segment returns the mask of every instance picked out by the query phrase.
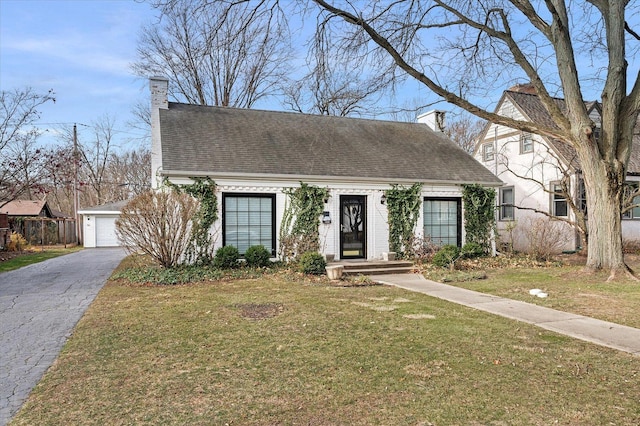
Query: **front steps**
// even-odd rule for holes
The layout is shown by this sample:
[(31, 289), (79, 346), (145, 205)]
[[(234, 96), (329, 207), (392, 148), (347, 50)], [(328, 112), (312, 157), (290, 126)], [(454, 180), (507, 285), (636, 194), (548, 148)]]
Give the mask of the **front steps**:
[(328, 263), (328, 266), (342, 265), (344, 267), (343, 271), (343, 275), (351, 276), (358, 275), (371, 275), (394, 274), (409, 273), (413, 271), (414, 267), (413, 263), (409, 261), (346, 261), (335, 261)]

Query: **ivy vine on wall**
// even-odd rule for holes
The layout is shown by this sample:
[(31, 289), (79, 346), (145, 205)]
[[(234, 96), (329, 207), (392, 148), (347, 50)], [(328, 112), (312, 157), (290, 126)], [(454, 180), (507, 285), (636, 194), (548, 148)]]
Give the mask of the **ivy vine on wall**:
[(319, 219), (323, 212), (325, 199), (329, 198), (329, 189), (315, 186), (300, 182), (300, 187), (283, 189), (283, 191), (288, 197), (280, 229), (280, 255), (283, 260), (290, 260), (307, 252), (319, 252)]
[(210, 232), (212, 226), (218, 219), (218, 200), (216, 194), (217, 187), (215, 181), (208, 177), (192, 177), (193, 183), (189, 184), (178, 185), (171, 183), (166, 177), (164, 181), (165, 185), (176, 191), (188, 194), (199, 201), (199, 207), (198, 211), (192, 220), (193, 226), (189, 246), (185, 255), (187, 263), (206, 264), (210, 262), (213, 254), (213, 238)]
[(400, 253), (404, 252), (405, 247), (407, 243), (413, 235), (418, 220), (421, 201), (422, 184), (416, 183), (409, 187), (405, 187), (394, 184), (391, 188), (385, 191), (386, 203), (388, 211), (389, 241), (390, 251)]
[(463, 186), (463, 200), (465, 211), (465, 230), (467, 243), (475, 243), (481, 246), (485, 253), (489, 253), (491, 249), (491, 245), (492, 231), (495, 226), (495, 203), (496, 191), (492, 188), (486, 188), (477, 184), (468, 184)]

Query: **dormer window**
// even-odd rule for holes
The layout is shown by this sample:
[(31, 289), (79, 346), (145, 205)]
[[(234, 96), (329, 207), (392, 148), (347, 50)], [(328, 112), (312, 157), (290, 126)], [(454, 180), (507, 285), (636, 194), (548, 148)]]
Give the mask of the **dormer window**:
[(523, 132), (521, 135), (520, 140), (520, 152), (521, 154), (534, 152), (533, 151), (533, 137), (531, 133), (527, 132)]

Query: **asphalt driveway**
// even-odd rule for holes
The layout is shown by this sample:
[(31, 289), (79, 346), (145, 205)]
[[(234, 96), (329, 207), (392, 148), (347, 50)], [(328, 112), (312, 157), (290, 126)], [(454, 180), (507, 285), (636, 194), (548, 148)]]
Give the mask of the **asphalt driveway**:
[(0, 273), (0, 426), (4, 426), (23, 404), (32, 389), (57, 357), (63, 345), (75, 326), (115, 268), (127, 254), (120, 248), (83, 249), (85, 250), (52, 259), (13, 271)]

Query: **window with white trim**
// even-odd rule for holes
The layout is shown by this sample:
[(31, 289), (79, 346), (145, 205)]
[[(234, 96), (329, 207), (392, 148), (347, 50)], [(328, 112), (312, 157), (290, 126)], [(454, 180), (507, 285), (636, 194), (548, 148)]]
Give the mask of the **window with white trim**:
[(533, 136), (531, 133), (527, 132), (522, 132), (520, 139), (520, 152), (521, 154), (533, 152)]
[(493, 161), (495, 157), (494, 148), (493, 143), (486, 143), (482, 145), (482, 157), (484, 162)]
[(500, 208), (499, 212), (500, 220), (508, 221), (515, 219), (514, 210), (514, 187), (504, 187), (500, 188), (499, 195)]
[(568, 204), (565, 195), (563, 191), (562, 186), (559, 182), (551, 182), (551, 204), (552, 212), (551, 212), (553, 216), (564, 217), (568, 217)]
[(255, 245), (262, 245), (275, 256), (275, 194), (245, 194), (223, 193), (223, 245), (230, 245), (236, 247), (242, 256), (249, 247)]

